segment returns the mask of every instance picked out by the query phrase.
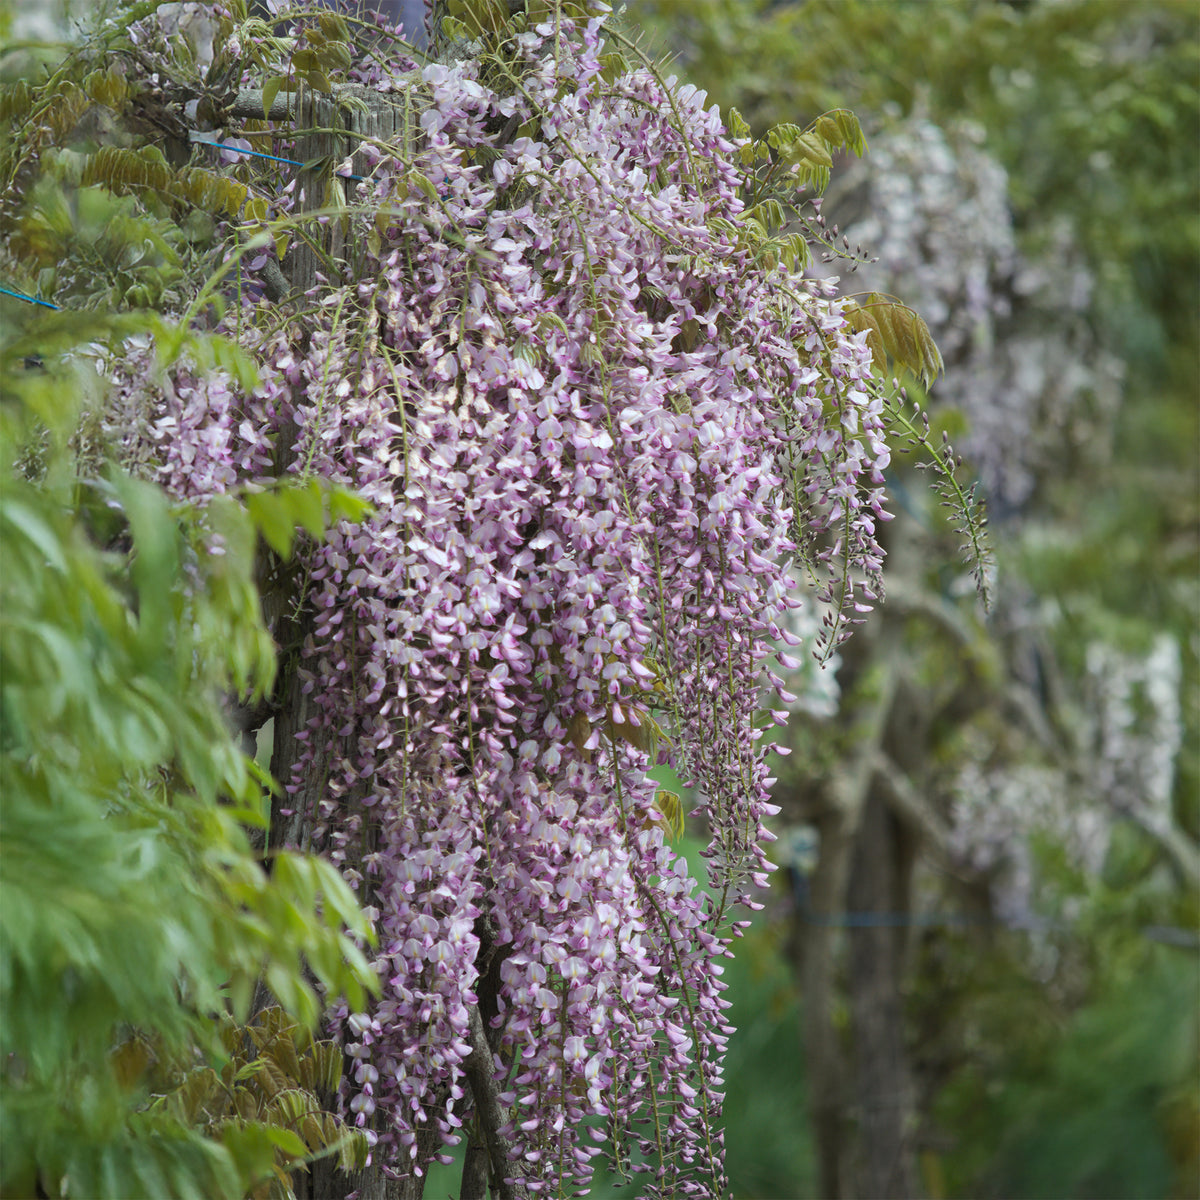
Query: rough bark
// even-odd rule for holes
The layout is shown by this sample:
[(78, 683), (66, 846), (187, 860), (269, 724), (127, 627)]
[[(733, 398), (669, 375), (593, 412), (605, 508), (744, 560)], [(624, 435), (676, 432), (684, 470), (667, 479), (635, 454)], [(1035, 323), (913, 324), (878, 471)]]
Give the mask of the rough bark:
[(803, 1034), (810, 1091), (810, 1115), (817, 1154), (820, 1195), (833, 1200), (843, 1198), (844, 1116), (844, 1062), (833, 1018), (834, 981), (834, 928), (814, 922), (837, 908), (843, 891), (853, 834), (847, 814), (837, 813), (818, 824), (821, 835), (821, 856), (811, 884), (811, 900), (815, 921), (804, 930), (798, 981), (803, 999)]
[[(297, 790), (273, 797), (268, 851), (285, 847), (312, 848), (314, 817), (328, 781), (328, 756), (316, 738), (314, 759), (299, 774), (295, 769), (305, 746), (295, 736), (306, 729), (316, 710), (312, 696), (304, 694), (300, 674), (302, 641), (311, 624), (298, 595), (298, 578), (284, 567), (274, 577), (262, 580), (264, 617), (280, 649), (280, 671), (272, 704), (274, 723), (270, 769), (276, 780)], [(290, 106), (280, 116), (295, 113), (298, 127), (317, 130), (299, 140), (298, 154), (305, 161), (324, 159), (321, 168), (306, 172), (305, 210), (312, 211), (325, 204), (334, 169), (350, 152), (356, 137), (391, 137), (395, 127), (391, 102), (357, 88), (340, 90), (334, 98), (303, 91), (293, 97), (277, 98), (276, 105)], [(339, 1200), (356, 1191), (361, 1200), (422, 1200), (425, 1179), (388, 1180), (376, 1162), (361, 1171), (342, 1172), (334, 1155), (314, 1162), (307, 1173), (298, 1173), (293, 1182), (298, 1200)], [(305, 292), (317, 282), (317, 273), (328, 274), (329, 259), (340, 260), (344, 248), (337, 220), (321, 227), (314, 221), (308, 231), (312, 241), (296, 241), (284, 264), (293, 294)], [(291, 437), (281, 434), (276, 452), (276, 471), (282, 478), (289, 464)], [(435, 1128), (419, 1137), (419, 1154), (426, 1159), (436, 1151), (440, 1141)], [(262, 115), (262, 94), (245, 93), (237, 98), (240, 108)], [(348, 98), (360, 101), (359, 106), (345, 104)], [(344, 800), (354, 804), (353, 794)]]
[[(529, 1191), (518, 1181), (508, 1181), (506, 1177), (514, 1171), (512, 1160), (512, 1143), (499, 1132), (508, 1123), (510, 1114), (501, 1101), (493, 1063), (493, 1051), (487, 1037), (479, 1007), (471, 1006), (469, 1031), (471, 1051), (464, 1065), (472, 1091), (477, 1119), (482, 1129), (494, 1193), (501, 1200), (528, 1200)], [(478, 1155), (474, 1161), (467, 1164), (478, 1174)], [(466, 1172), (464, 1168), (464, 1200), (466, 1195)]]
[[(816, 827), (820, 840), (819, 857), (809, 885), (809, 902), (798, 911), (797, 962), (819, 1190), (822, 1200), (886, 1200), (920, 1195), (914, 1143), (915, 1096), (904, 1038), (901, 986), (911, 930), (904, 927), (918, 848), (945, 853), (946, 825), (914, 783), (927, 750), (928, 704), (906, 681), (912, 670), (904, 649), (905, 621), (916, 612), (945, 624), (955, 621), (918, 590), (901, 590), (900, 603), (877, 613), (847, 646), (840, 678), (846, 699), (837, 724), (850, 752), (821, 785), (790, 804), (798, 817)], [(843, 983), (848, 993), (850, 1019), (848, 1035), (833, 1022), (836, 996)], [(906, 544), (893, 545), (890, 560), (905, 579), (912, 564)], [(958, 641), (968, 635), (956, 625), (950, 630)]]
[(848, 966), (854, 1062), (856, 1134), (854, 1195), (875, 1200), (911, 1200), (919, 1194), (913, 1149), (914, 1099), (905, 1046), (899, 979), (907, 900), (899, 867), (898, 822), (877, 793), (867, 799), (846, 896), (851, 913)]
[(860, 652), (865, 654), (867, 645), (877, 648), (882, 665), (878, 686), (854, 715), (863, 735), (849, 762), (828, 783), (819, 800), (802, 802), (820, 836), (820, 855), (811, 881), (809, 907), (801, 916), (797, 973), (802, 999), (803, 1036), (810, 1087), (810, 1117), (814, 1132), (820, 1194), (830, 1200), (841, 1200), (850, 1194), (850, 1143), (848, 1122), (847, 1063), (834, 1020), (837, 951), (840, 941), (840, 923), (858, 827), (891, 709), (896, 685), (893, 641), (876, 638), (876, 627), (863, 631)]
[[(277, 93), (266, 115), (273, 121), (293, 120), (299, 132), (295, 153), (297, 162), (311, 165), (297, 169), (303, 195), (302, 212), (313, 213), (313, 221), (298, 227), (282, 264), (270, 259), (262, 274), (271, 302), (305, 294), (321, 277), (333, 284), (347, 283), (344, 260), (348, 250), (341, 221), (335, 211), (354, 202), (356, 182), (338, 172), (349, 157), (353, 174), (363, 174), (367, 167), (361, 155), (352, 153), (364, 141), (390, 141), (404, 126), (393, 99), (361, 85), (338, 85), (332, 94), (318, 93), (302, 84), (297, 91)], [(236, 118), (262, 120), (264, 114), (262, 89), (242, 89), (233, 100), (229, 112)], [(322, 225), (317, 221), (318, 212), (330, 217)]]

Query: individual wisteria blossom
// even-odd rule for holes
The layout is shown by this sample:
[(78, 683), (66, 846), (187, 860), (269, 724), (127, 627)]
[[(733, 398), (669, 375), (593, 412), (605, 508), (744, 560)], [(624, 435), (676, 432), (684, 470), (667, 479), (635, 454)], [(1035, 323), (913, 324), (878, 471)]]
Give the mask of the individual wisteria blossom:
[[(481, 1100), (467, 1076), (480, 1063), (475, 1024), (482, 1016), (514, 1177), (531, 1192), (586, 1186), (598, 1153), (637, 1173), (643, 1196), (722, 1195), (720, 1120), (726, 1023), (721, 962), (766, 876), (770, 779), (758, 714), (798, 662), (772, 647), (793, 646), (794, 564), (814, 573), (823, 600), (860, 613), (877, 597), (886, 445), (882, 397), (862, 335), (849, 331), (831, 286), (764, 265), (733, 225), (742, 209), (736, 147), (702, 94), (646, 70), (602, 71), (603, 22), (557, 19), (516, 34), (511, 59), (425, 65), (371, 58), (370, 83), (409, 106), (415, 139), (363, 145), (353, 237), (370, 248), (360, 279), (313, 291), (292, 324), (242, 314), (242, 340), (262, 362), (262, 387), (236, 397), (224, 378), (174, 380), (150, 422), (162, 476), (179, 494), (199, 498), (272, 473), (271, 445), (290, 474), (348, 483), (372, 501), (373, 514), (307, 551), (304, 601), (311, 616), (302, 665), (313, 713), (289, 793), (303, 798), (308, 773), (328, 771), (311, 821), (377, 918), (382, 1000), (342, 1030), (354, 1065), (345, 1105), (391, 1173), (424, 1172), (423, 1131), (453, 1145)], [(708, 829), (706, 888), (666, 838), (668, 803), (649, 771), (671, 765), (701, 797), (692, 814)]]

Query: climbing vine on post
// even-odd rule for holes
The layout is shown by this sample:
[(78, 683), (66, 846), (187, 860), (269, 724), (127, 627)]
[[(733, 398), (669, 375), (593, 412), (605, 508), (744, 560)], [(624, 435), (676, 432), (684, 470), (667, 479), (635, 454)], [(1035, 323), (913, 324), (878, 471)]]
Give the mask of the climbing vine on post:
[[(260, 383), (249, 389), (218, 369), (175, 366), (164, 383), (151, 347), (132, 347), (112, 379), (108, 424), (125, 455), (190, 500), (314, 476), (359, 490), (373, 512), (300, 549), (301, 572), (271, 576), (288, 593), (275, 632), (298, 631), (293, 653), (311, 716), (274, 762), (291, 799), (275, 812), (338, 862), (376, 923), (382, 995), (367, 1018), (333, 1014), (354, 1067), (342, 1104), (389, 1174), (416, 1178), (467, 1130), (513, 1195), (585, 1187), (600, 1155), (651, 1195), (722, 1195), (722, 960), (766, 877), (770, 773), (761, 738), (779, 663), (800, 566), (831, 609), (826, 649), (879, 597), (889, 427), (913, 428), (873, 365), (875, 342), (919, 372), (936, 368), (936, 348), (903, 306), (872, 317), (802, 271), (821, 224), (801, 214), (801, 188), (824, 184), (834, 151), (865, 149), (856, 120), (841, 111), (753, 142), (606, 24), (606, 4), (452, 4), (446, 34), (466, 58), (421, 63), (393, 29), (338, 18), (206, 9), (212, 60), (192, 85), (155, 84), (153, 101), (200, 158), (176, 179), (158, 159), (113, 155), (89, 168), (88, 183), (186, 202), (225, 156), (252, 149), (260, 166), (237, 165), (246, 199), (219, 229), (244, 264), (190, 305), (191, 315), (222, 309), (221, 327), (259, 362)], [(279, 107), (292, 88), (387, 98), (396, 135), (360, 138), (349, 164), (298, 160), (299, 132)], [(122, 32), (124, 99), (148, 94), (140, 72), (187, 34), (143, 10)], [(649, 772), (672, 766), (694, 789), (690, 816), (708, 831), (706, 890), (670, 843), (682, 806)], [(315, 280), (294, 278), (300, 244), (317, 259)], [(950, 479), (951, 454), (932, 452)]]

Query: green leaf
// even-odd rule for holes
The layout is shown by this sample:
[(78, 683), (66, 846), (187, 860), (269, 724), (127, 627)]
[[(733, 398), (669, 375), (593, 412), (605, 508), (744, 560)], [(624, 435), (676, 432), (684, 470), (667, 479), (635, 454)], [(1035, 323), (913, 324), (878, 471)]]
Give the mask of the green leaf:
[(347, 1129), (338, 1145), (339, 1151), (339, 1165), (343, 1171), (362, 1170), (365, 1166), (369, 1155), (370, 1145), (364, 1132), (356, 1129)]
[(171, 596), (179, 578), (179, 537), (165, 497), (158, 487), (127, 476), (116, 476), (114, 487), (130, 523), (134, 549), (131, 577), (138, 594), (138, 625), (143, 651), (148, 657), (162, 653), (166, 645), (168, 633), (174, 622)]
[(780, 149), (782, 156), (788, 163), (805, 164), (813, 164), (826, 168), (832, 167), (832, 157), (827, 146), (816, 133), (804, 133)]
[(334, 86), (325, 71), (319, 68), (315, 68), (300, 73), (302, 77), (313, 90), (326, 94), (332, 94)]
[(371, 503), (357, 493), (340, 486), (330, 487), (329, 495), (330, 515), (332, 521), (345, 520), (351, 523), (358, 523), (375, 511)]
[(410, 169), (405, 177), (407, 183), (417, 188), (430, 200), (436, 202), (439, 198), (437, 190), (431, 181), (423, 174), (415, 169)]
[(350, 32), (345, 20), (340, 14), (327, 12), (323, 12), (318, 15), (318, 24), (325, 37), (335, 42), (346, 43), (350, 41)]
[(246, 495), (245, 504), (255, 526), (275, 553), (285, 560), (291, 556), (295, 530), (295, 523), (287, 501), (273, 490)]
[(323, 68), (337, 70), (348, 70), (353, 60), (348, 46), (343, 41), (330, 41), (320, 48), (317, 53), (318, 60)]
[(268, 77), (264, 82), (263, 89), (263, 110), (264, 120), (269, 119), (270, 111), (280, 89), (286, 81), (286, 76), (277, 74)]
[(249, 1125), (231, 1121), (224, 1124), (221, 1129), (221, 1140), (235, 1161), (243, 1178), (257, 1180), (264, 1178), (271, 1173), (275, 1160), (275, 1146), (264, 1125), (257, 1123)]
[(669, 837), (677, 839), (682, 837), (685, 829), (683, 806), (680, 796), (676, 793), (664, 788), (660, 788), (655, 793), (654, 806), (661, 816), (661, 821)]
[(803, 134), (798, 126), (788, 123), (781, 123), (768, 130), (765, 140), (769, 146), (777, 151), (783, 152)]
[(302, 485), (298, 484), (287, 488), (283, 493), (287, 498), (290, 505), (294, 522), (301, 527), (314, 538), (322, 538), (327, 528), (325, 513), (325, 492), (320, 481), (313, 479)]
[(841, 140), (842, 145), (860, 157), (866, 154), (868, 150), (867, 141), (856, 116), (850, 109), (837, 109), (835, 114), (842, 135)]
[(897, 366), (908, 370), (927, 386), (945, 369), (941, 354), (924, 321), (913, 309), (873, 292), (860, 304), (849, 302), (844, 310), (847, 321), (854, 330), (867, 332), (867, 339), (877, 370), (886, 373), (889, 355)]
[(6, 497), (4, 503), (0, 505), (0, 522), (9, 524), (25, 538), (37, 551), (45, 563), (59, 573), (66, 573), (67, 563), (59, 535), (45, 519), (34, 508), (15, 499)]
[(448, 15), (442, 18), (441, 28), (443, 36), (449, 43), (454, 44), (467, 39), (469, 34), (466, 25), (456, 17)]
[(601, 66), (601, 78), (607, 83), (611, 83), (629, 73), (630, 67), (628, 59), (622, 54), (618, 52), (610, 52), (600, 56), (598, 60)]

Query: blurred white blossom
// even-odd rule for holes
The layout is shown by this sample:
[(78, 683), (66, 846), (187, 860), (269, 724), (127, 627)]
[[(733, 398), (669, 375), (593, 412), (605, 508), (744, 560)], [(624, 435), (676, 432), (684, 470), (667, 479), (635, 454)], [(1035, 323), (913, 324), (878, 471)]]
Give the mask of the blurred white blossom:
[(1149, 827), (1160, 831), (1170, 826), (1175, 764), (1182, 743), (1183, 729), (1180, 693), (1182, 666), (1179, 642), (1166, 633), (1157, 636), (1147, 654), (1127, 653), (1101, 642), (1092, 642), (1087, 651), (1087, 668), (1092, 712), (1090, 758), (1096, 790), (1118, 811), (1130, 814)]
[(1066, 222), (1039, 225), (1038, 241), (1018, 239), (1012, 220), (1006, 171), (981, 148), (982, 130), (966, 122), (948, 130), (916, 115), (873, 136), (869, 158), (853, 165), (826, 202), (825, 212), (848, 213), (845, 235), (879, 261), (856, 268), (860, 289), (896, 294), (925, 318), (946, 362), (946, 373), (932, 391), (935, 408), (957, 408), (967, 420), (967, 434), (956, 442), (980, 475), (994, 512), (1002, 515), (1025, 504), (1043, 473), (1052, 471), (1066, 454), (1084, 449), (1094, 453), (1118, 400), (1122, 374), (1119, 360), (1098, 344), (1084, 318), (1095, 282)]

